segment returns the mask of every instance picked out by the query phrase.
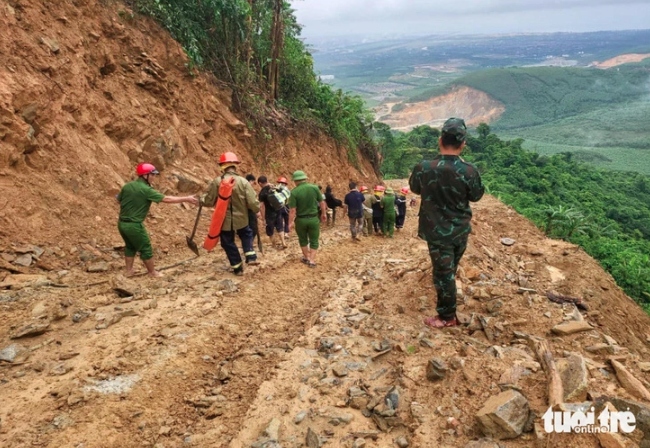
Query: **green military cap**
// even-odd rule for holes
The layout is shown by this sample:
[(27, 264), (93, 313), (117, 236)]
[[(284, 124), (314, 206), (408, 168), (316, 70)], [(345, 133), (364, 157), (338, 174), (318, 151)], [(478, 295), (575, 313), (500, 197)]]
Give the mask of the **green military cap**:
[(292, 176), (294, 182), (308, 179), (308, 177), (304, 171), (298, 170), (294, 172)]
[(394, 194), (394, 190), (393, 189), (389, 187), (389, 189), (388, 187), (385, 191), (385, 194)]
[(464, 120), (460, 118), (456, 118), (452, 117), (447, 120), (443, 125), (441, 131), (443, 134), (447, 134), (454, 135), (459, 142), (465, 141), (467, 133), (467, 129)]

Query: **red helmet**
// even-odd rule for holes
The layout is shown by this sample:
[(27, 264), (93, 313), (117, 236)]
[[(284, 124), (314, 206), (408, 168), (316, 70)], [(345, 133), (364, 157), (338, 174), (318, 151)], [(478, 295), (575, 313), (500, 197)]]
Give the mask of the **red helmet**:
[(220, 157), (219, 162), (220, 165), (225, 164), (232, 163), (236, 164), (240, 163), (240, 161), (236, 155), (232, 152), (225, 152), (227, 153), (223, 153)]
[(360, 188), (360, 192), (368, 191), (368, 187), (366, 186), (361, 186)]
[(378, 185), (376, 187), (375, 185), (374, 191), (383, 192), (387, 189), (384, 186)]
[(139, 163), (136, 168), (136, 172), (138, 176), (143, 176), (148, 174), (152, 174), (156, 175), (160, 173), (159, 172), (155, 167), (155, 166), (149, 163)]
[(288, 182), (286, 178), (287, 177), (282, 176), (277, 179), (277, 183), (289, 184), (288, 183)]
[(409, 188), (407, 187), (403, 187), (400, 191), (404, 194), (408, 194), (409, 192)]

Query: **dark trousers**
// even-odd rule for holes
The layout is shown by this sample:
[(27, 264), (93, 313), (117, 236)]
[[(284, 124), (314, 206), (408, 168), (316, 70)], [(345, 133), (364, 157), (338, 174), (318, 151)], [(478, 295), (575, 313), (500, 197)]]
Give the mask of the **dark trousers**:
[(276, 224), (276, 230), (279, 232), (289, 233), (289, 213), (286, 207), (282, 207), (278, 212)]
[(257, 214), (248, 209), (249, 226), (253, 232), (253, 238), (258, 234), (259, 228), (258, 230), (258, 225)]
[(375, 233), (377, 233), (382, 232), (383, 222), (383, 215), (378, 217), (374, 216), (373, 216), (372, 220), (373, 226)]
[(433, 281), (437, 294), (437, 310), (438, 314), (442, 319), (449, 320), (456, 316), (457, 299), (456, 294), (457, 294), (455, 278), (459, 263), (463, 254), (466, 249), (468, 237), (466, 235), (449, 242), (433, 243), (429, 242), (428, 245), (433, 268)]
[(395, 226), (397, 228), (403, 228), (405, 221), (406, 214), (400, 215), (398, 214), (396, 217)]
[(253, 245), (254, 236), (253, 231), (249, 225), (236, 231), (221, 231), (220, 238), (221, 246), (225, 251), (232, 268), (236, 269), (242, 266), (242, 259), (238, 248), (235, 241), (235, 234), (240, 237), (244, 251), (247, 263), (256, 260), (257, 258)]

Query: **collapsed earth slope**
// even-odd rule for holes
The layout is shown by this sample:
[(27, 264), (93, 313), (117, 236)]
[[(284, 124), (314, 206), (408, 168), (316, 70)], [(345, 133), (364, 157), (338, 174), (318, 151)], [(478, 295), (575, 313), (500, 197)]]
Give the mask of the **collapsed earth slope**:
[[(67, 258), (69, 249), (83, 243), (102, 248), (111, 247), (115, 241), (116, 204), (113, 198), (125, 181), (131, 180), (137, 161), (152, 161), (162, 172), (155, 185), (170, 194), (197, 193), (218, 173), (216, 160), (223, 151), (235, 151), (243, 161), (242, 171), (275, 176), (303, 168), (315, 182), (346, 186), (349, 179), (370, 181), (376, 174), (360, 154), (359, 171), (349, 165), (345, 148), (339, 148), (317, 132), (288, 130), (278, 117), (279, 127), (266, 129), (267, 138), (259, 140), (229, 109), (230, 93), (209, 76), (188, 71), (188, 60), (179, 45), (153, 21), (135, 15), (120, 2), (85, 0), (43, 2), (36, 0), (1, 0), (0, 5), (0, 131), (0, 241), (6, 248), (11, 243), (41, 244), (50, 248), (44, 258)], [(193, 213), (178, 206), (161, 206), (168, 222), (177, 228), (184, 223), (191, 224)], [(155, 223), (150, 230), (158, 233)]]
[(413, 103), (408, 103), (398, 111), (392, 111), (392, 103), (379, 108), (377, 112), (377, 120), (386, 123), (396, 130), (407, 131), (417, 126), (424, 125), (439, 128), (447, 118), (452, 116), (463, 117), (469, 126), (475, 127), (482, 122), (490, 123), (498, 119), (505, 110), (503, 105), (485, 93), (465, 86), (460, 86), (445, 94), (431, 98), (429, 100)]

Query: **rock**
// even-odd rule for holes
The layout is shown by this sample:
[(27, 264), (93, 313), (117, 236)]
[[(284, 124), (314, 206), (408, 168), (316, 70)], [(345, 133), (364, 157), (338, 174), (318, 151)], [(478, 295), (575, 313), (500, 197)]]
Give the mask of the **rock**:
[(50, 375), (55, 376), (60, 376), (64, 375), (72, 370), (72, 367), (68, 366), (64, 364), (59, 364), (57, 365), (51, 369), (50, 374)]
[(446, 374), (448, 370), (446, 363), (438, 358), (434, 358), (427, 363), (426, 372), (426, 376), (429, 381), (437, 381), (445, 378)]
[(54, 39), (53, 39), (46, 37), (41, 37), (40, 40), (44, 45), (46, 45), (53, 54), (58, 54), (60, 50), (60, 48), (58, 42)]
[(404, 436), (400, 436), (395, 439), (395, 443), (398, 447), (403, 448), (407, 448), (409, 445), (409, 443), (406, 437)]
[(616, 433), (603, 432), (596, 434), (601, 448), (632, 448), (638, 445), (626, 440), (626, 438), (621, 435)]
[(504, 372), (500, 377), (498, 384), (503, 391), (508, 388), (517, 387), (518, 382), (521, 377), (525, 372), (525, 368), (519, 364), (515, 364)]
[(224, 410), (223, 405), (221, 402), (216, 402), (212, 403), (205, 413), (204, 416), (207, 420), (211, 420), (224, 414)]
[(618, 352), (617, 347), (606, 343), (600, 343), (598, 344), (593, 345), (586, 347), (585, 346), (585, 350), (591, 353), (597, 353), (614, 354)]
[(4, 253), (0, 253), (0, 260), (2, 260), (5, 262), (9, 263), (13, 262), (16, 258), (16, 256), (12, 254), (2, 252)]
[(637, 429), (641, 430), (644, 434), (644, 440), (650, 440), (650, 406), (642, 403), (617, 397), (604, 397), (604, 401), (610, 401), (618, 409), (627, 411), (628, 410), (634, 414), (636, 419)]
[(178, 180), (177, 183), (177, 191), (181, 193), (197, 193), (204, 190), (204, 185), (199, 179), (189, 175), (185, 174), (175, 174)]
[(357, 438), (353, 443), (352, 448), (365, 448), (366, 444), (365, 439), (361, 438)]
[(47, 306), (45, 302), (38, 302), (32, 309), (32, 310), (31, 314), (33, 318), (39, 318), (42, 316), (46, 316), (47, 314)]
[(87, 272), (92, 273), (105, 272), (109, 270), (109, 266), (107, 262), (103, 261), (98, 262), (92, 263), (87, 266)]
[(230, 377), (230, 373), (226, 367), (222, 365), (221, 367), (220, 365), (217, 374), (217, 379), (222, 382), (227, 381)]
[(0, 361), (3, 361), (11, 363), (17, 363), (24, 362), (30, 356), (30, 351), (21, 345), (19, 344), (13, 344), (6, 347), (0, 351)]
[(482, 439), (477, 441), (472, 441), (467, 444), (466, 444), (464, 448), (500, 448), (499, 444), (490, 440), (486, 439)]
[(269, 422), (267, 427), (264, 431), (264, 435), (272, 441), (279, 441), (279, 435), (281, 423), (280, 419), (274, 418)]
[(346, 413), (340, 413), (342, 414), (331, 415), (330, 418), (329, 423), (335, 426), (337, 426), (341, 424), (346, 425), (352, 421), (354, 417), (352, 414)]
[(83, 310), (82, 310), (75, 312), (72, 316), (72, 320), (74, 323), (78, 323), (84, 320), (88, 317), (90, 316), (90, 312)]
[(491, 301), (486, 304), (486, 308), (489, 313), (495, 313), (499, 311), (503, 306), (503, 302), (501, 300), (497, 299)]
[(50, 326), (50, 322), (35, 322), (26, 325), (18, 329), (14, 334), (10, 336), (10, 339), (16, 339), (26, 337), (30, 337), (37, 336), (43, 334), (48, 330)]
[(570, 402), (575, 401), (580, 402), (585, 401), (587, 397), (588, 377), (588, 371), (586, 366), (585, 359), (581, 356), (573, 353), (570, 357), (558, 359), (556, 365), (562, 381), (565, 402)]
[(420, 403), (416, 402), (411, 402), (410, 407), (410, 411), (411, 415), (415, 420), (421, 424), (425, 422), (426, 411), (424, 407)]
[(650, 371), (650, 362), (639, 362), (638, 365), (639, 369), (643, 372), (645, 373)]
[(482, 432), (487, 436), (497, 439), (510, 439), (515, 438), (522, 434), (523, 429), (528, 419), (529, 413), (529, 404), (525, 397), (519, 392), (512, 390), (507, 390), (495, 396), (490, 397), (483, 407), (476, 415)]
[(120, 274), (111, 279), (110, 284), (111, 288), (117, 293), (119, 297), (125, 298), (134, 296), (140, 293), (140, 288), (138, 284), (132, 280), (131, 280)]
[(294, 418), (294, 422), (295, 424), (299, 424), (307, 417), (308, 413), (305, 411), (300, 411)]
[(507, 238), (501, 238), (500, 243), (506, 246), (510, 246), (514, 245), (516, 241), (514, 239), (505, 237)]
[(563, 336), (565, 335), (569, 335), (580, 332), (592, 330), (593, 328), (588, 322), (584, 321), (571, 321), (554, 326), (551, 331), (555, 334)]
[(305, 443), (308, 448), (320, 448), (321, 445), (319, 437), (312, 429), (313, 428), (309, 427), (306, 434), (306, 438)]
[(472, 266), (468, 267), (464, 270), (465, 277), (469, 280), (476, 280), (480, 279), (481, 271), (475, 267)]
[(237, 285), (232, 280), (228, 279), (224, 279), (218, 283), (218, 289), (224, 293), (235, 293), (239, 290), (238, 289)]
[(57, 416), (52, 420), (52, 424), (55, 428), (60, 429), (64, 429), (68, 427), (73, 425), (75, 423), (73, 419), (69, 416), (65, 414), (61, 414)]
[(27, 267), (31, 266), (32, 262), (33, 262), (32, 255), (30, 254), (25, 254), (18, 256), (13, 262), (13, 264), (20, 266)]
[[(604, 432), (602, 433), (597, 433), (597, 437), (601, 447), (604, 448), (631, 448), (638, 445), (634, 444), (628, 444), (626, 440), (622, 435), (615, 433)], [(606, 402), (603, 408), (607, 408), (611, 412), (617, 412), (617, 409), (610, 402)]]
[(371, 345), (374, 351), (378, 352), (382, 352), (384, 351), (392, 348), (392, 345), (390, 341), (386, 339), (384, 339), (380, 342), (376, 341), (371, 341)]
[(609, 359), (616, 372), (617, 378), (623, 387), (632, 395), (643, 400), (650, 401), (650, 393), (640, 381), (636, 378), (619, 362), (613, 359)]
[(339, 362), (332, 365), (332, 371), (334, 375), (338, 377), (342, 377), (347, 376), (349, 372), (348, 369), (344, 363), (340, 362)]
[(397, 410), (397, 409), (399, 405), (399, 401), (400, 393), (398, 388), (394, 386), (389, 391), (386, 395), (384, 399), (385, 402), (388, 408), (392, 410)]

